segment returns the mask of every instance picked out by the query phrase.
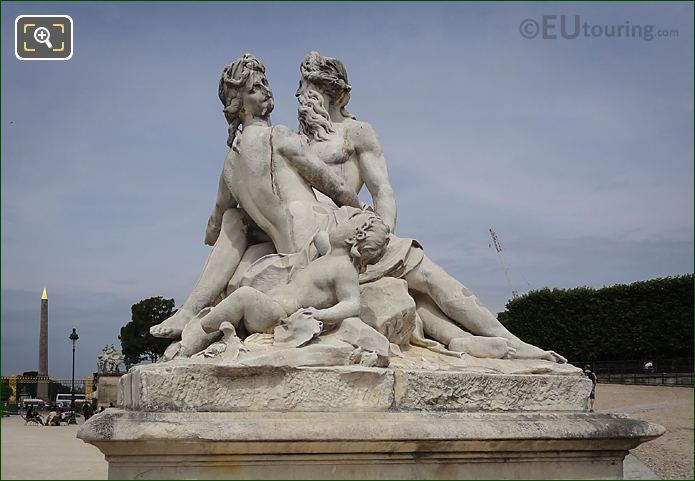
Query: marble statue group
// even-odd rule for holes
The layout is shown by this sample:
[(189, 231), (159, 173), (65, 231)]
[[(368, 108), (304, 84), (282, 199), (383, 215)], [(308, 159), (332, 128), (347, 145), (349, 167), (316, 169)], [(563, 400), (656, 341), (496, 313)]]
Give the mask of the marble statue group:
[[(299, 131), (270, 124), (273, 100), (264, 65), (249, 53), (222, 69), (218, 92), (228, 126), (226, 153), (214, 206), (205, 231), (205, 243), (213, 248), (192, 291), (177, 313), (149, 330), (155, 336), (171, 340), (159, 363), (136, 365), (118, 379), (117, 406), (90, 418), (79, 430), (77, 437), (101, 449), (108, 462), (110, 479), (621, 479), (623, 458), (630, 449), (663, 433), (662, 427), (612, 414), (582, 412), (592, 382), (557, 353), (534, 346), (516, 337), (463, 285), (430, 259), (416, 240), (396, 236), (396, 201), (379, 141), (373, 127), (348, 111), (351, 89), (344, 63), (312, 51), (301, 61), (298, 100)], [(367, 206), (357, 198), (363, 186), (372, 196)], [(114, 357), (110, 350), (101, 357), (105, 363)]]
[(120, 373), (120, 366), (125, 364), (125, 356), (120, 352), (111, 344), (104, 347), (101, 353), (97, 358), (97, 372), (101, 374), (109, 374), (113, 373), (117, 374)]
[[(346, 110), (352, 94), (346, 67), (340, 60), (311, 52), (301, 62), (297, 93), (299, 130), (270, 125), (273, 97), (262, 61), (247, 53), (223, 69), (217, 90), (228, 126), (228, 152), (221, 172), (216, 200), (205, 231), (205, 242), (213, 248), (189, 297), (173, 316), (150, 329), (153, 336), (173, 339), (163, 358), (165, 362), (184, 359), (210, 363), (262, 363), (307, 366), (354, 364), (385, 366), (395, 359), (405, 362), (412, 347), (426, 351), (436, 359), (526, 359), (565, 363), (561, 355), (526, 343), (508, 331), (468, 289), (431, 260), (417, 241), (396, 236), (397, 207), (384, 156), (374, 128)], [(364, 185), (371, 196), (371, 205), (361, 204), (357, 195)]]

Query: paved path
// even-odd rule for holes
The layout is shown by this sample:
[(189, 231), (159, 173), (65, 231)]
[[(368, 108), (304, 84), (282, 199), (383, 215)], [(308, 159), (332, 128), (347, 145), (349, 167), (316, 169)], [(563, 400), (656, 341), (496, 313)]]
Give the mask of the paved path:
[(67, 425), (48, 427), (33, 424), (25, 426), (24, 420), (19, 416), (2, 417), (1, 434), (1, 455), (0, 478), (4, 480), (17, 479), (107, 479), (107, 464), (102, 454), (96, 447), (84, 443), (75, 437), (79, 426)]

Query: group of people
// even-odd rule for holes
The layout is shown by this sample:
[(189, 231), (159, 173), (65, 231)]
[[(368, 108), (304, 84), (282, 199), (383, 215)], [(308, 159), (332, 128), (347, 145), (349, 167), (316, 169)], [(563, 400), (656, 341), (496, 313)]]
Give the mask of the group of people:
[(26, 409), (26, 415), (25, 417), (27, 422), (32, 421), (44, 426), (59, 426), (61, 422), (67, 422), (69, 418), (70, 412), (65, 412), (59, 407), (55, 405), (52, 406), (49, 411), (45, 422), (37, 408), (30, 404)]
[[(52, 405), (48, 413), (45, 421), (35, 406), (30, 404), (26, 408), (25, 418), (27, 422), (32, 421), (44, 426), (58, 426), (63, 422), (67, 423), (74, 414), (72, 411), (65, 411), (60, 407), (56, 405)], [(93, 409), (90, 403), (83, 403), (82, 411), (85, 421), (94, 415)], [(99, 412), (105, 411), (105, 407), (101, 405)], [(112, 402), (109, 407), (114, 407)]]
[(26, 406), (26, 411), (25, 418), (26, 422), (34, 421), (35, 422), (42, 425), (44, 424), (43, 419), (39, 413), (37, 408), (30, 404)]

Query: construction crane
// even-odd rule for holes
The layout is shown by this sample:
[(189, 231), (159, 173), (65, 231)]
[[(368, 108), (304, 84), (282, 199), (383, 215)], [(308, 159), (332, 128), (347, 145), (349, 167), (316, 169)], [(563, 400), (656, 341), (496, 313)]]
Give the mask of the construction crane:
[(519, 297), (518, 291), (513, 287), (511, 279), (510, 270), (503, 253), (503, 250), (497, 234), (490, 227), (489, 231), (492, 241), (488, 247), (492, 247), (494, 245), (496, 251), (498, 255), (498, 258), (502, 267), (510, 289), (512, 293), (512, 299), (515, 299)]

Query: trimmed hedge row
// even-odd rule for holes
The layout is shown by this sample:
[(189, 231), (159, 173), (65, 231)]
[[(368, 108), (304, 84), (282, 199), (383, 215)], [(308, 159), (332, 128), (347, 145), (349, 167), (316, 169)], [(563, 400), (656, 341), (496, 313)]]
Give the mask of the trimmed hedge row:
[(544, 289), (531, 292), (507, 303), (505, 312), (499, 314), (499, 319), (513, 333), (525, 341), (545, 349), (555, 350), (572, 361), (597, 360), (619, 360), (653, 358), (691, 357), (693, 350), (693, 274), (594, 289), (589, 287), (566, 289)]

